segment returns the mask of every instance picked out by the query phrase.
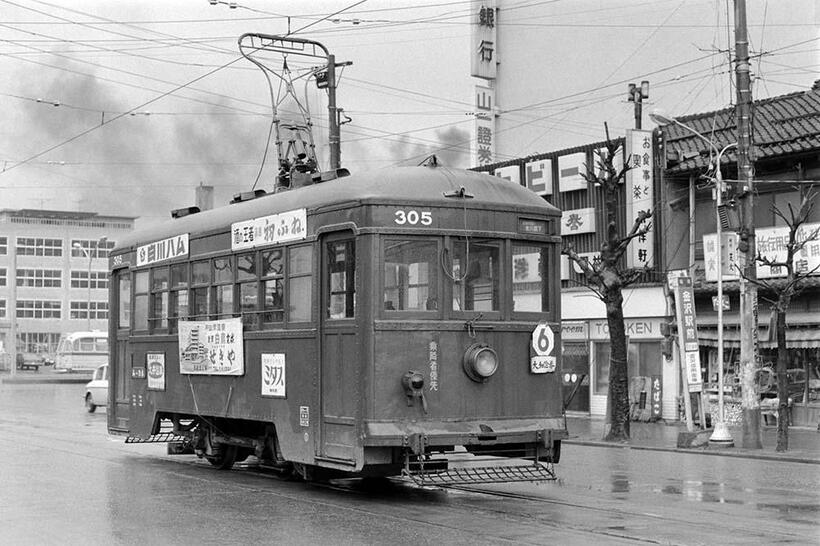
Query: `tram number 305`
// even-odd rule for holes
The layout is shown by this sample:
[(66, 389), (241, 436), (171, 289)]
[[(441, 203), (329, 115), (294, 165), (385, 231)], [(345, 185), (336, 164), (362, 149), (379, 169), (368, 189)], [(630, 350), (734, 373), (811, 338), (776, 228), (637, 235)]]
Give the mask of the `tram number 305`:
[(419, 211), (412, 209), (408, 210), (399, 210), (395, 211), (395, 215), (394, 222), (398, 225), (420, 225), (427, 226), (431, 225), (433, 221), (431, 211)]

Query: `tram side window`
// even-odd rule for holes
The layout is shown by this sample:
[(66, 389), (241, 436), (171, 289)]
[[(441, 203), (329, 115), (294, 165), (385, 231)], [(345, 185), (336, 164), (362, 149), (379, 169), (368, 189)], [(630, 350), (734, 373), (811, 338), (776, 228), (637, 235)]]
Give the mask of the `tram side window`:
[(250, 253), (237, 256), (236, 268), (239, 299), (239, 308), (241, 313), (242, 321), (246, 329), (254, 329), (258, 327), (258, 321), (259, 315), (257, 311), (259, 298), (259, 283), (257, 275), (256, 253)]
[(298, 246), (289, 248), (288, 273), (288, 322), (308, 322), (311, 318), (312, 265), (312, 246)]
[(118, 328), (125, 329), (130, 328), (131, 304), (131, 276), (127, 271), (117, 272), (118, 292)]
[(230, 256), (225, 258), (215, 258), (213, 261), (213, 269), (214, 295), (216, 318), (221, 319), (233, 316), (233, 261)]
[(438, 296), (436, 278), (438, 249), (436, 241), (422, 240), (386, 240), (384, 255), (384, 309), (399, 311), (432, 311), (438, 309)]
[(171, 332), (176, 331), (177, 323), (179, 319), (184, 319), (188, 317), (189, 298), (188, 285), (188, 263), (183, 263), (170, 266), (170, 308), (169, 327)]
[(494, 242), (459, 238), (454, 240), (453, 247), (452, 276), (455, 280), (453, 288), (453, 309), (457, 311), (494, 311), (499, 310), (499, 264), (500, 246), (499, 242)]
[(152, 269), (151, 282), (152, 304), (152, 313), (149, 319), (151, 330), (164, 329), (168, 327), (169, 300), (169, 272), (168, 267), (158, 267)]
[(544, 245), (532, 244), (514, 243), (512, 249), (512, 268), (511, 275), (513, 286), (513, 312), (541, 312), (549, 310), (549, 289), (547, 276), (549, 261), (549, 254), (548, 247)]
[(284, 260), (283, 262), (284, 250), (281, 248), (260, 252), (261, 262), (262, 286), (264, 299), (263, 301), (264, 307), (262, 317), (264, 323), (284, 322), (283, 288)]
[(208, 320), (210, 312), (211, 290), (210, 292), (211, 274), (211, 265), (209, 260), (202, 260), (191, 263), (191, 284), (190, 318), (194, 320)]
[(329, 297), (328, 316), (333, 319), (354, 317), (355, 297), (355, 245), (353, 241), (335, 241), (327, 243), (327, 269), (328, 273), (326, 289)]
[(144, 331), (148, 330), (149, 292), (149, 270), (135, 271), (134, 278), (134, 324), (133, 329), (136, 331)]

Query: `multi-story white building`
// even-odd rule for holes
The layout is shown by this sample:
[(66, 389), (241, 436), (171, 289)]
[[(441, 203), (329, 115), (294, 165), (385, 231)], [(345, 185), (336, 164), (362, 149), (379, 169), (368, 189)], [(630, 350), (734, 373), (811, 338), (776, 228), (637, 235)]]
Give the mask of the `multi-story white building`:
[(107, 254), (122, 234), (133, 229), (135, 219), (131, 217), (100, 215), (96, 213), (25, 209), (19, 210), (1, 209), (0, 214), (0, 342), (3, 352), (11, 352), (12, 330), (16, 330), (17, 350), (53, 354), (62, 334), (80, 330), (107, 329), (108, 306)]

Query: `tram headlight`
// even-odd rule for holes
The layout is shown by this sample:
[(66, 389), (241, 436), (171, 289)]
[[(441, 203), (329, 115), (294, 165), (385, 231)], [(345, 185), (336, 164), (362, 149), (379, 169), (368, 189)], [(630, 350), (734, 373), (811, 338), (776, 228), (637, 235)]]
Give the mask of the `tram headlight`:
[(463, 362), (463, 367), (467, 376), (474, 381), (479, 382), (485, 382), (497, 371), (499, 363), (498, 355), (491, 347), (481, 344), (476, 344), (468, 348), (464, 355)]

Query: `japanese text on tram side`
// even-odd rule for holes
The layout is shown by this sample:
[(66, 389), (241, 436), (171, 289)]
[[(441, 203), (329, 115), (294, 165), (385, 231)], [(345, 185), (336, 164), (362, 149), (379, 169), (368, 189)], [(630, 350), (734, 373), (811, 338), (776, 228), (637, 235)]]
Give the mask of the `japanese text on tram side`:
[(189, 247), (189, 234), (186, 233), (138, 247), (137, 252), (137, 266), (141, 266), (181, 257), (187, 256)]
[(304, 239), (307, 235), (307, 226), (306, 209), (299, 209), (276, 214), (231, 224), (231, 245), (232, 251)]

